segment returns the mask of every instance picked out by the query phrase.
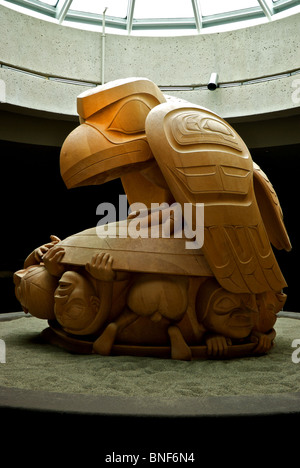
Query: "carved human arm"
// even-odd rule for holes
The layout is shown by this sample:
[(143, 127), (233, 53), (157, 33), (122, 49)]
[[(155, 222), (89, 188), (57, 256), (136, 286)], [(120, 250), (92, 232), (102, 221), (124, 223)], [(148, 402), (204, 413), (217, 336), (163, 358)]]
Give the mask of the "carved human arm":
[(117, 275), (115, 271), (112, 270), (113, 257), (106, 253), (99, 253), (94, 255), (90, 261), (85, 265), (85, 269), (91, 277), (97, 280), (97, 296), (94, 297), (95, 305), (98, 309), (94, 319), (91, 324), (84, 328), (81, 332), (83, 334), (92, 334), (98, 331), (103, 324), (107, 320), (112, 304), (113, 282)]
[(85, 266), (86, 271), (95, 279), (101, 281), (107, 282), (118, 281), (122, 281), (128, 279), (130, 274), (128, 272), (124, 272), (113, 270), (112, 266), (113, 264), (113, 257), (109, 253), (105, 253), (101, 252), (103, 253), (98, 253), (93, 256), (90, 262), (88, 262)]
[(91, 261), (86, 264), (85, 267), (86, 271), (95, 279), (101, 281), (110, 282), (115, 280), (116, 276), (116, 272), (112, 268), (113, 258), (110, 254), (106, 253), (97, 253), (92, 257)]
[(46, 269), (50, 275), (57, 277), (59, 277), (64, 273), (65, 269), (64, 265), (60, 263), (64, 255), (65, 251), (63, 247), (61, 246), (54, 245), (46, 251), (46, 253), (42, 256), (42, 260), (44, 264)]
[(26, 268), (33, 265), (40, 264), (42, 260), (43, 255), (50, 249), (59, 242), (60, 242), (60, 240), (57, 236), (53, 235), (50, 236), (51, 242), (42, 245), (29, 254), (24, 263), (24, 268)]

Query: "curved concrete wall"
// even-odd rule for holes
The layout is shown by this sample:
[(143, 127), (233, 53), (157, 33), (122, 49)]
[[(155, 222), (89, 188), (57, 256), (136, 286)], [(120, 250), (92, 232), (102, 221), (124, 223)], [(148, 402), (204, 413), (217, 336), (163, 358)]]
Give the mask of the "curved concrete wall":
[[(292, 72), (300, 68), (300, 13), (280, 20), (230, 32), (179, 37), (144, 37), (113, 35), (106, 35), (105, 81), (132, 76), (145, 76), (161, 86), (206, 85), (211, 72), (218, 71), (220, 83), (242, 82), (262, 77)], [(37, 77), (6, 68), (0, 68), (0, 83), (5, 90), (5, 100), (8, 104), (48, 112), (76, 116), (76, 96), (88, 86), (54, 81), (50, 77), (56, 77), (100, 84), (101, 75), (101, 33), (62, 26), (19, 13), (6, 7), (0, 6), (0, 63), (41, 75)], [(299, 99), (295, 99), (295, 86), (300, 86), (300, 75), (290, 75), (261, 83), (230, 87), (221, 87), (213, 92), (203, 89), (188, 91), (172, 91), (168, 93), (212, 109), (225, 118), (250, 116), (299, 108)]]

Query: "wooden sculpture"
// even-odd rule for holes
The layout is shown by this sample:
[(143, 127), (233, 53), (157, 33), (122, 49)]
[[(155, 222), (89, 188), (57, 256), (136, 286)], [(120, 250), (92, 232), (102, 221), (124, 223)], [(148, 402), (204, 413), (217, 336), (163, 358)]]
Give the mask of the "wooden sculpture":
[[(289, 251), (291, 247), (276, 194), (267, 177), (253, 161), (245, 144), (232, 127), (213, 112), (188, 102), (164, 96), (155, 84), (144, 78), (131, 78), (108, 83), (81, 94), (77, 101), (80, 124), (67, 138), (61, 150), (61, 175), (68, 188), (105, 182), (120, 177), (130, 205), (141, 202), (145, 208), (129, 215), (125, 220), (91, 228), (62, 240), (55, 236), (28, 256), (23, 269), (15, 273), (16, 296), (25, 310), (37, 317), (48, 320), (49, 326), (42, 334), (46, 339), (71, 351), (82, 353), (121, 354), (179, 359), (235, 357), (267, 353), (274, 344), (276, 315), (283, 307), (287, 296), (282, 291), (286, 284), (271, 246)], [(204, 205), (204, 244), (199, 246), (195, 240), (187, 246), (186, 216), (183, 209), (179, 225), (170, 206), (190, 207), (190, 231), (195, 234), (200, 223), (196, 213), (199, 205)], [(138, 220), (140, 236), (129, 236), (131, 222)], [(148, 235), (155, 224), (159, 229), (154, 236)], [(169, 236), (162, 235), (167, 224)], [(157, 211), (152, 210), (153, 204), (160, 204)]]

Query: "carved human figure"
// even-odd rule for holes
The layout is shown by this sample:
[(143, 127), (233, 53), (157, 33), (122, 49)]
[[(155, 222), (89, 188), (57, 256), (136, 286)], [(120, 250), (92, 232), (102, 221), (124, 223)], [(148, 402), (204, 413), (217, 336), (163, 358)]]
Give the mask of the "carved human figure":
[[(77, 335), (90, 335), (100, 331), (103, 324), (111, 320), (104, 332), (97, 341), (95, 349), (98, 353), (109, 354), (118, 332), (140, 317), (146, 317), (155, 322), (160, 321), (163, 317), (173, 323), (181, 319), (186, 310), (187, 304), (187, 289), (188, 281), (186, 277), (149, 274), (134, 275), (128, 272), (119, 272), (112, 269), (113, 257), (106, 253), (98, 253), (86, 264), (84, 269), (64, 265), (60, 262), (64, 254), (64, 247), (57, 245), (58, 239), (53, 242), (42, 246), (36, 249), (29, 257), (35, 264), (30, 266), (30, 261), (26, 261), (27, 268), (15, 273), (16, 293), (17, 297), (26, 310), (36, 317), (52, 320), (56, 319), (66, 332)], [(190, 352), (179, 330), (174, 326), (168, 331), (172, 342), (177, 350), (179, 341), (181, 350), (174, 353)], [(39, 289), (28, 289), (28, 283), (32, 278), (31, 270), (38, 271)], [(113, 288), (118, 282), (122, 282), (121, 288)]]
[(56, 236), (51, 236), (51, 242), (45, 244), (35, 249), (26, 259), (24, 263), (24, 268), (14, 273), (15, 294), (26, 314), (29, 312), (34, 316), (43, 319), (54, 319), (54, 292), (57, 286), (57, 278), (49, 273), (45, 265), (42, 260), (43, 256), (48, 252), (60, 241)]
[[(124, 276), (119, 277), (110, 267), (110, 262), (109, 255), (104, 253), (100, 253), (93, 256), (90, 262), (86, 263), (85, 268), (79, 269), (78, 271), (68, 270), (63, 273), (54, 294), (54, 308), (56, 319), (65, 330), (70, 333), (80, 335), (97, 334), (112, 312), (112, 316), (124, 308), (124, 293), (128, 284)], [(114, 289), (113, 285), (118, 281), (122, 281), (122, 287)], [(118, 295), (118, 301), (114, 302), (112, 297)], [(114, 278), (115, 283), (111, 282)]]
[(60, 240), (52, 235), (53, 241), (37, 248), (28, 256), (24, 264), (24, 269), (18, 271), (14, 274), (15, 292), (17, 298), (25, 311), (36, 317), (51, 320), (57, 319), (67, 332), (75, 334), (87, 334), (96, 332), (102, 325), (111, 309), (111, 282), (105, 288), (102, 281), (106, 281), (108, 255), (100, 254), (94, 257), (86, 265), (85, 269), (75, 267), (71, 265), (67, 267), (61, 263), (64, 253), (64, 248), (57, 244)]
[[(276, 331), (272, 328), (276, 320), (276, 315), (281, 308), (284, 302), (284, 298), (279, 294), (280, 300), (276, 299), (276, 295), (270, 292), (265, 295), (259, 295), (259, 302), (254, 294), (235, 294), (228, 291), (221, 287), (215, 279), (208, 279), (199, 290), (196, 303), (196, 311), (198, 320), (204, 326), (205, 332), (204, 338), (207, 346), (207, 351), (209, 355), (226, 355), (229, 345), (240, 342), (244, 339), (249, 338), (249, 342), (257, 342), (256, 353), (263, 353), (268, 351), (272, 346)], [(266, 314), (269, 308), (269, 315)]]
[[(170, 340), (172, 357), (178, 359), (191, 359), (191, 352), (187, 344), (184, 339), (180, 330), (176, 325), (183, 317), (187, 309), (188, 301), (188, 280), (186, 277), (154, 274), (142, 274), (135, 277), (128, 292), (125, 309), (116, 320), (109, 323), (103, 332), (94, 344), (94, 350), (98, 353), (104, 355), (109, 355), (113, 345), (119, 333), (141, 317), (144, 317), (156, 323), (164, 320), (165, 324), (167, 320), (167, 329)], [(113, 259), (110, 257), (111, 261), (110, 265), (112, 266)]]
[(283, 309), (287, 296), (282, 292), (276, 293), (272, 291), (268, 291), (258, 295), (256, 297), (258, 312), (252, 333), (251, 341), (257, 341), (258, 344), (256, 349), (259, 351), (266, 352), (273, 346), (276, 333), (275, 329), (273, 328), (276, 322), (278, 313)]
[[(95, 335), (94, 352), (104, 355), (109, 355), (116, 340), (126, 328), (143, 318), (155, 323), (161, 323), (163, 329), (167, 330), (171, 347), (171, 356), (175, 359), (188, 360), (192, 358), (190, 343), (185, 340), (180, 324), (187, 311), (188, 305), (189, 278), (184, 276), (124, 272), (113, 270), (113, 255), (101, 252), (94, 255), (84, 268), (61, 263), (65, 250), (57, 237), (51, 235), (51, 242), (35, 249), (27, 258), (24, 264), (25, 268), (15, 273), (16, 295), (24, 310), (39, 318), (58, 321), (64, 331), (73, 335)], [(196, 295), (195, 308), (199, 331), (197, 344), (206, 344), (208, 356), (226, 356), (230, 345), (248, 340), (257, 343), (256, 353), (265, 353), (272, 347), (275, 336), (274, 326), (277, 312), (283, 307), (286, 297), (283, 293), (266, 292), (258, 295), (245, 293), (237, 294), (225, 290), (214, 278), (209, 278), (201, 285)], [(139, 333), (147, 333), (144, 322)]]

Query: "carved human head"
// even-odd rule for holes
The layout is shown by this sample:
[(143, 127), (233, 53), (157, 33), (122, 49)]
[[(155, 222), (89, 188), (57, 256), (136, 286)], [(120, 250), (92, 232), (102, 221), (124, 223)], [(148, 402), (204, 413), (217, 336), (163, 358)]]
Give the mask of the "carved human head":
[(241, 339), (247, 337), (251, 332), (254, 326), (255, 319), (257, 315), (257, 307), (255, 299), (255, 295), (249, 294), (235, 294), (227, 291), (219, 285), (215, 279), (208, 279), (200, 289), (197, 296), (196, 308), (198, 321), (202, 323), (207, 330), (234, 339)]
[(21, 304), (23, 309), (26, 313), (28, 312), (35, 317), (43, 319), (54, 319), (54, 292), (57, 285), (56, 279), (50, 275), (44, 267), (40, 265), (35, 265), (15, 272), (14, 275), (15, 293), (16, 297)]
[(84, 276), (74, 271), (68, 271), (63, 274), (55, 291), (54, 298), (55, 305), (54, 306), (55, 315), (58, 322), (63, 326), (65, 330), (73, 333), (78, 334), (90, 324), (96, 315), (100, 304), (100, 299), (96, 296), (94, 288), (90, 281)]

